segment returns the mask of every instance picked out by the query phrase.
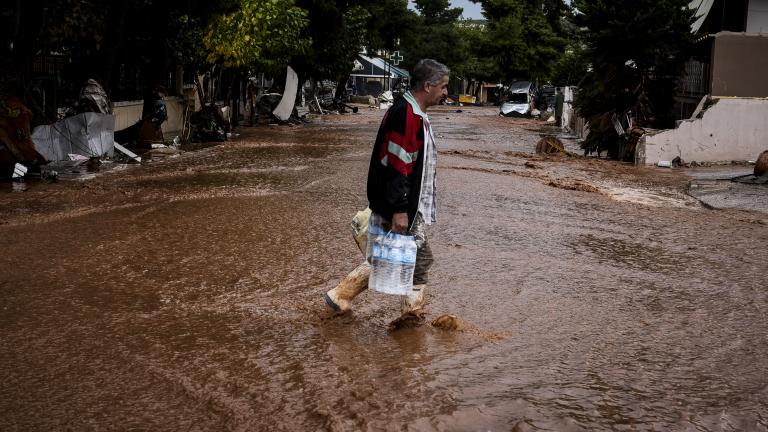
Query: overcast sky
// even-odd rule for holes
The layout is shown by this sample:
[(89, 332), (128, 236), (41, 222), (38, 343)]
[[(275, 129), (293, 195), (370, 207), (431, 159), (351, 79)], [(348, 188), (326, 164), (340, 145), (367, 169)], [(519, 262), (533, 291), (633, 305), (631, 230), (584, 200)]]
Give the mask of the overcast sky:
[[(464, 18), (475, 19), (484, 19), (482, 15), (482, 9), (480, 4), (475, 4), (468, 0), (450, 0), (452, 7), (459, 7), (463, 8), (463, 14)], [(412, 0), (409, 0), (409, 7), (415, 10), (415, 8)]]
[[(475, 19), (485, 19), (482, 15), (482, 9), (480, 3), (474, 3), (468, 0), (450, 0), (452, 7), (459, 7), (463, 8), (463, 14), (464, 18)], [(415, 10), (415, 8), (412, 0), (409, 0), (409, 7)], [(571, 0), (566, 0), (567, 5), (571, 3)]]
[(459, 7), (463, 8), (463, 14), (464, 18), (477, 19), (485, 19), (482, 15), (482, 9), (480, 4), (473, 3), (468, 0), (451, 0), (452, 7)]

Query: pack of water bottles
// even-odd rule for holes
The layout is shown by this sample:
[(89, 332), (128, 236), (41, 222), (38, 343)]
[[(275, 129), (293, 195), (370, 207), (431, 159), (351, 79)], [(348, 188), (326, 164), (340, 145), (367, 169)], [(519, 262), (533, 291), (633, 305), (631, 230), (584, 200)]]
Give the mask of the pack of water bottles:
[(412, 289), (417, 250), (416, 242), (413, 236), (396, 233), (387, 230), (383, 225), (387, 222), (374, 212), (370, 217), (368, 227), (368, 239), (366, 247), (366, 256), (372, 267), (369, 279), (369, 288), (379, 292), (397, 295), (407, 295)]

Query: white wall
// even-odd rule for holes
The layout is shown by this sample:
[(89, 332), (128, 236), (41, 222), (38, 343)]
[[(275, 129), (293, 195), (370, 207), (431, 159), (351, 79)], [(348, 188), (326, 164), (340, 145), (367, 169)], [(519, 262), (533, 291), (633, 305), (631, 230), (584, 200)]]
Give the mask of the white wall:
[(676, 129), (663, 131), (642, 137), (636, 152), (636, 164), (654, 165), (659, 161), (670, 161), (678, 156), (685, 162), (722, 162), (755, 160), (761, 152), (768, 149), (768, 99), (729, 98), (717, 100), (715, 104), (705, 111), (702, 118), (683, 121)]
[(129, 101), (113, 102), (113, 114), (115, 118), (115, 131), (121, 130), (132, 125), (141, 118), (143, 101), (140, 100), (136, 101)]
[[(115, 119), (115, 131), (121, 130), (134, 124), (141, 118), (143, 101), (132, 101), (114, 102), (113, 111)], [(182, 99), (175, 97), (169, 97), (164, 99), (168, 115), (168, 119), (160, 126), (164, 135), (171, 135), (178, 134), (182, 128), (184, 110), (185, 106)]]
[(564, 98), (562, 121), (562, 128), (577, 137), (583, 139), (589, 134), (589, 127), (586, 121), (576, 113), (574, 106), (576, 94), (575, 93), (576, 87), (572, 87), (568, 86), (563, 88)]

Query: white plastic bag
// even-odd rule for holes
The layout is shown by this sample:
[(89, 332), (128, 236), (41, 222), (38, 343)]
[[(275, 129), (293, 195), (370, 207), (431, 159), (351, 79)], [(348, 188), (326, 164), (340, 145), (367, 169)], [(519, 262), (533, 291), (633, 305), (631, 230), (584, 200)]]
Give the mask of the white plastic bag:
[(367, 252), (368, 226), (371, 213), (370, 207), (356, 213), (352, 220), (351, 225), (355, 241), (364, 256), (366, 256)]
[(416, 242), (413, 236), (386, 231), (383, 226), (383, 219), (375, 213), (370, 218), (368, 229), (368, 239), (366, 251), (366, 256), (372, 267), (369, 280), (369, 288), (379, 292), (397, 295), (406, 295), (412, 290), (417, 250)]

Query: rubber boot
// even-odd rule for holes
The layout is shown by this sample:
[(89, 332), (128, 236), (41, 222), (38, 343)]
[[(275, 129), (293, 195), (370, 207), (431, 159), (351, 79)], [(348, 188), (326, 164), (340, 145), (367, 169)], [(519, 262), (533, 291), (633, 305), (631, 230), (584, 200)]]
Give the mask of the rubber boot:
[(366, 260), (344, 278), (335, 288), (325, 293), (324, 298), (327, 304), (335, 311), (341, 313), (348, 312), (351, 308), (351, 302), (355, 297), (368, 288), (368, 282), (371, 270), (371, 266)]
[(402, 297), (401, 304), (401, 316), (396, 319), (389, 324), (389, 330), (395, 330), (419, 326), (425, 323), (425, 312), (424, 308), (426, 303), (426, 283), (419, 285), (414, 285), (412, 291), (408, 294)]
[(426, 302), (426, 292), (427, 284), (422, 284), (420, 285), (414, 285), (411, 292), (408, 295), (402, 296), (401, 305), (401, 311), (403, 315), (408, 314), (416, 314), (423, 315)]

